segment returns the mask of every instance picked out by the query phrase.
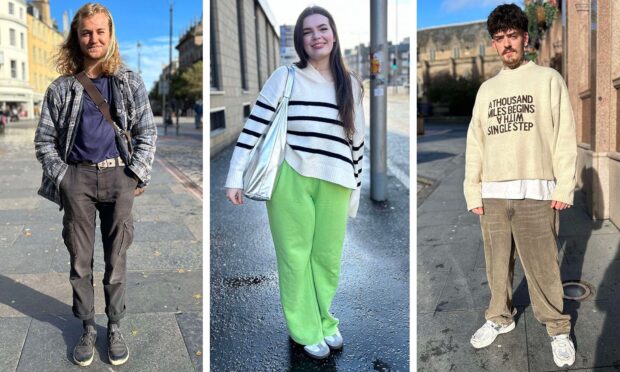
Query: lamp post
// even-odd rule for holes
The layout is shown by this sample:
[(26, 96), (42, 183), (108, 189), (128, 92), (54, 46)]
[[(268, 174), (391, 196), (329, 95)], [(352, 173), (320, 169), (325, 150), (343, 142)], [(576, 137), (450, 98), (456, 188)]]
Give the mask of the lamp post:
[[(164, 94), (168, 97), (166, 100), (170, 106), (171, 75), (172, 73), (172, 38), (173, 6), (173, 2), (174, 1), (170, 0), (169, 5), (170, 21), (169, 44), (169, 61), (167, 74), (166, 79), (167, 82), (166, 85), (167, 88)], [(163, 111), (164, 134), (167, 134), (167, 126), (172, 124), (172, 110), (168, 116), (168, 114), (165, 105)]]
[(141, 59), (141, 55), (140, 50), (141, 52), (141, 44), (138, 40), (137, 44), (138, 60), (138, 72), (141, 76), (141, 63), (140, 65)]

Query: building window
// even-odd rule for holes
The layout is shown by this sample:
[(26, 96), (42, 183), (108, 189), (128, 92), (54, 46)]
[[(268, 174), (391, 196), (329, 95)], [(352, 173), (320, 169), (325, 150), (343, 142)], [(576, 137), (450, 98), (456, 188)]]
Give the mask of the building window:
[(25, 46), (24, 33), (20, 33), (20, 45), (22, 49), (25, 49)]
[(479, 46), (479, 54), (480, 56), (484, 56), (486, 53), (486, 45), (483, 43), (482, 42)]
[(214, 131), (218, 129), (222, 129), (226, 127), (225, 124), (225, 111), (223, 110), (218, 110), (220, 111), (212, 112), (210, 114), (210, 131)]
[(243, 113), (244, 121), (246, 121), (249, 117), (251, 112), (251, 108), (250, 104), (244, 104), (243, 107)]
[(22, 19), (23, 19), (23, 8), (20, 7), (19, 11), (20, 15), (19, 18)]
[(22, 72), (22, 80), (26, 81), (26, 65), (23, 61), (21, 64)]
[(459, 47), (454, 47), (453, 50), (453, 58), (456, 59), (460, 58), (460, 51)]
[(8, 4), (8, 10), (10, 15), (14, 15), (15, 12), (14, 7), (14, 3), (10, 2)]
[(15, 60), (11, 60), (10, 62), (11, 70), (11, 78), (16, 79), (17, 79), (17, 63)]
[(435, 49), (431, 49), (430, 52), (430, 61), (435, 61), (436, 56), (436, 52)]
[(238, 30), (239, 50), (240, 63), (241, 81), (241, 86), (243, 90), (248, 90), (247, 73), (247, 66), (245, 46), (245, 30), (244, 13), (243, 0), (237, 0), (237, 26)]
[(10, 45), (12, 46), (16, 46), (16, 33), (14, 29), (9, 29), (10, 37)]
[(214, 1), (211, 1), (210, 6), (210, 90), (220, 90), (220, 86), (219, 71), (217, 63), (216, 34), (216, 29), (215, 8)]

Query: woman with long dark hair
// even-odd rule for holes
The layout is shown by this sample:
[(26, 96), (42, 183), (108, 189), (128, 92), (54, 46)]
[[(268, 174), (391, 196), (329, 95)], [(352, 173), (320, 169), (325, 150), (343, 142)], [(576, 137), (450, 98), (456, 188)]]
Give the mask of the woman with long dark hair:
[[(276, 251), (281, 301), (291, 339), (303, 346), (306, 354), (318, 359), (327, 358), (331, 349), (342, 348), (343, 339), (338, 329), (339, 321), (329, 311), (338, 284), (342, 249), (348, 216), (356, 216), (359, 201), (364, 141), (364, 118), (361, 100), (363, 92), (360, 81), (351, 75), (344, 63), (333, 17), (324, 8), (313, 6), (305, 9), (299, 16), (294, 29), (294, 45), (300, 60), (295, 65), (294, 84), (289, 103), (285, 159), (279, 170), (271, 200), (267, 204), (270, 227)], [(247, 165), (250, 151), (265, 132), (283, 93), (288, 73), (286, 66), (277, 69), (266, 82), (240, 136), (233, 154), (226, 183), (228, 199), (235, 205), (243, 204), (243, 173)]]

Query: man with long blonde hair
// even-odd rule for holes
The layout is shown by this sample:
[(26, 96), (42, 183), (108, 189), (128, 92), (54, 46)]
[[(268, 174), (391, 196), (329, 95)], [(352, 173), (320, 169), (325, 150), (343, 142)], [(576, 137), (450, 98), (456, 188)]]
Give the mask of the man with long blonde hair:
[(64, 211), (62, 236), (71, 258), (70, 280), (73, 290), (73, 314), (83, 322), (83, 334), (73, 350), (73, 361), (80, 366), (87, 366), (92, 362), (97, 335), (94, 319), (93, 261), (96, 221), (96, 214), (99, 213), (105, 264), (103, 283), (108, 321), (108, 357), (111, 364), (118, 365), (125, 363), (130, 355), (118, 324), (125, 314), (126, 252), (133, 239), (134, 226), (131, 212), (134, 198), (142, 193), (149, 180), (155, 151), (156, 129), (146, 89), (140, 76), (122, 65), (112, 15), (103, 5), (89, 2), (78, 10), (71, 23), (71, 28), (56, 57), (57, 68), (62, 76), (52, 82), (46, 92), (35, 137), (36, 154), (43, 167), (43, 179), (39, 194), (59, 205)]

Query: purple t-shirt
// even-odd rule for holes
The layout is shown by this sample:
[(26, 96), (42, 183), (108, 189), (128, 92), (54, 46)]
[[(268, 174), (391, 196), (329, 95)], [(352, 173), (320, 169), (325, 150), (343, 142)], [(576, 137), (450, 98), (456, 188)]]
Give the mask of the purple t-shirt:
[[(115, 135), (113, 128), (106, 120), (89, 95), (84, 91), (82, 103), (82, 113), (77, 125), (75, 141), (68, 158), (72, 162), (76, 162), (89, 161), (93, 163), (97, 163), (107, 159), (118, 157), (119, 153), (116, 146)], [(108, 76), (103, 76), (91, 80), (99, 91), (111, 106), (111, 84)]]

